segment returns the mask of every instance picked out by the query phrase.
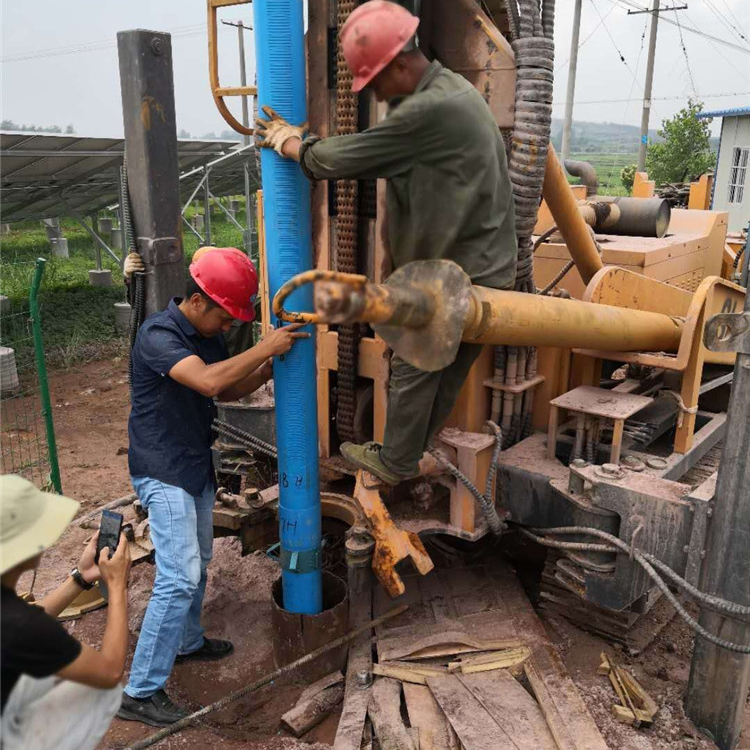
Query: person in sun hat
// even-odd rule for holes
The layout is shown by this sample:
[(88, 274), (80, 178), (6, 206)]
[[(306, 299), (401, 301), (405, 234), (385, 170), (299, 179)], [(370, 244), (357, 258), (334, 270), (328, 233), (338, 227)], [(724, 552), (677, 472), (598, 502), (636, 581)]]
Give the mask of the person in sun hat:
[(129, 468), (133, 486), (149, 518), (151, 539), (155, 548), (156, 575), (118, 717), (158, 726), (172, 724), (188, 714), (173, 702), (164, 690), (175, 661), (214, 660), (230, 656), (234, 646), (227, 640), (205, 637), (200, 617), (213, 541), (213, 507), (216, 487), (211, 459), (212, 423), (217, 411), (213, 400), (234, 401), (255, 390), (272, 377), (272, 357), (287, 353), (297, 339), (309, 337), (295, 324), (273, 330), (255, 346), (230, 358), (222, 335), (235, 319), (252, 322), (258, 282), (255, 267), (245, 254), (234, 248), (210, 248), (193, 257), (185, 297), (172, 299), (166, 310), (151, 315), (139, 329), (132, 352), (131, 414), (129, 420)]
[[(21, 575), (37, 568), (44, 552), (55, 544), (77, 512), (79, 504), (69, 498), (40, 491), (29, 481), (14, 475), (3, 475), (0, 479), (0, 671), (2, 742), (3, 750), (89, 750), (95, 748), (111, 723), (121, 701), (120, 681), (123, 676), (128, 644), (127, 602), (127, 581), (130, 564), (129, 547), (123, 534), (110, 560), (108, 549), (103, 550), (98, 565), (94, 562), (98, 533), (89, 541), (77, 565), (63, 583), (36, 605), (25, 601), (15, 592)], [(101, 646), (98, 650), (79, 642), (55, 618), (84, 590), (101, 578), (106, 583), (108, 592), (107, 620)]]
[[(323, 138), (307, 133), (307, 126), (291, 124), (267, 106), (256, 124), (257, 146), (274, 149), (279, 155), (298, 162), (304, 174), (311, 180), (385, 179), (388, 244), (394, 270), (414, 261), (449, 260), (458, 264), (477, 285), (500, 289), (513, 289), (517, 258), (514, 201), (503, 139), (488, 104), (469, 81), (424, 55), (415, 42), (420, 19), (399, 4), (385, 0), (370, 0), (357, 5), (340, 30), (339, 46), (353, 77), (352, 92), (370, 90), (378, 101), (389, 103), (387, 116), (362, 132)], [(348, 461), (391, 486), (416, 475), (423, 452), (449, 416), (467, 374), (483, 347), (466, 341), (460, 345), (455, 360), (441, 371), (423, 372), (394, 354), (391, 359), (387, 414), (383, 443), (343, 443), (339, 451)]]

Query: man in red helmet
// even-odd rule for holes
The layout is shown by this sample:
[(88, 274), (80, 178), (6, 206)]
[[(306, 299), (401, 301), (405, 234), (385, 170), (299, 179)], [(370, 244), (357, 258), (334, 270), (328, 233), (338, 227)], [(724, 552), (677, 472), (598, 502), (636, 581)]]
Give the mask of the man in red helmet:
[(156, 576), (153, 590), (145, 615), (118, 717), (158, 726), (174, 723), (188, 714), (169, 700), (164, 688), (175, 660), (216, 660), (228, 655), (234, 650), (230, 641), (206, 638), (200, 622), (207, 567), (211, 558), (213, 534), (212, 511), (215, 489), (210, 450), (215, 409), (213, 399), (235, 400), (254, 391), (272, 376), (271, 358), (288, 352), (296, 339), (307, 337), (295, 324), (273, 331), (253, 348), (229, 359), (222, 335), (236, 319), (252, 321), (258, 286), (256, 270), (248, 257), (234, 248), (215, 248), (192, 262), (185, 298), (172, 300), (166, 310), (151, 315), (139, 329), (132, 353), (131, 413), (129, 420), (129, 467), (133, 486), (149, 517), (151, 538), (155, 548)]
[[(468, 81), (434, 61), (430, 62), (413, 43), (419, 19), (397, 4), (383, 0), (371, 0), (356, 7), (339, 34), (343, 54), (354, 76), (353, 91), (370, 88), (378, 100), (390, 103), (387, 117), (364, 132), (322, 139), (315, 136), (304, 137), (304, 126), (293, 126), (267, 108), (268, 119), (257, 120), (259, 143), (298, 163), (310, 179), (386, 179), (389, 246), (394, 268), (417, 260), (449, 259), (461, 266), (475, 284), (498, 289), (513, 288), (517, 255), (513, 198), (502, 137), (486, 102)], [(424, 373), (393, 355), (384, 445), (343, 443), (341, 454), (391, 485), (418, 473), (418, 463), (430, 440), (449, 415), (462, 384), (482, 347), (463, 343), (454, 362), (442, 371)]]

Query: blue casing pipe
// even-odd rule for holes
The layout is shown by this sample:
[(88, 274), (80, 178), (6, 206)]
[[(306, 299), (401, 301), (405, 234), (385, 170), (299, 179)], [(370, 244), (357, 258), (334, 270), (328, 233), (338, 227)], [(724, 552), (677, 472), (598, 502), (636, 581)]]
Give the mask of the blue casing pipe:
[[(295, 343), (290, 352), (274, 360), (274, 375), (280, 499), (279, 504), (280, 539), (282, 559), (283, 606), (288, 612), (317, 615), (323, 609), (320, 561), (321, 533), (321, 513), (319, 485), (315, 341), (312, 337)], [(304, 43), (303, 0), (254, 0), (253, 7), (259, 109), (266, 104), (291, 123), (299, 124), (307, 120)], [(271, 149), (262, 149), (261, 161), (266, 247), (270, 293), (273, 297), (281, 285), (295, 275), (312, 267), (312, 252), (309, 184), (296, 162), (282, 158)], [(289, 298), (289, 310), (313, 310), (312, 287), (308, 284)]]

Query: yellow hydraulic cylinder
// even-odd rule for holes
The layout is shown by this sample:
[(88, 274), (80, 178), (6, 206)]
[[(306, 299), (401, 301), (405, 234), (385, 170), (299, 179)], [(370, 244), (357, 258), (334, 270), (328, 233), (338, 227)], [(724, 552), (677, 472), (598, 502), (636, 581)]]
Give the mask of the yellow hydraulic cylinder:
[[(293, 279), (280, 289), (274, 300), (274, 313), (284, 320), (323, 323), (367, 322), (403, 360), (424, 371), (440, 370), (454, 360), (460, 341), (497, 345), (587, 348), (615, 351), (678, 351), (683, 325), (682, 319), (656, 313), (574, 300), (473, 286), (469, 278), (458, 265), (450, 261), (420, 261), (407, 264), (392, 274), (386, 284), (371, 284), (365, 277), (331, 272), (308, 272)], [(283, 301), (296, 287), (315, 281), (333, 282), (316, 296), (316, 313), (294, 313), (283, 310)]]
[(583, 281), (586, 285), (603, 266), (602, 261), (588, 225), (581, 215), (578, 204), (570, 188), (563, 168), (551, 143), (550, 142), (543, 186), (543, 196)]

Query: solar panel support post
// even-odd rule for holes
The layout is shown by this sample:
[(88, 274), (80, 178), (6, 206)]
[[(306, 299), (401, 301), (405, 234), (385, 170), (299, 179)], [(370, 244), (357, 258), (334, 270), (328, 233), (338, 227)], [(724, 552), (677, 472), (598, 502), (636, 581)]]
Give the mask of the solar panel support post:
[(137, 248), (146, 266), (145, 287), (145, 316), (166, 308), (172, 297), (183, 295), (185, 290), (185, 271), (182, 244), (178, 154), (174, 94), (171, 36), (166, 33), (139, 29), (119, 32), (117, 37), (129, 194)]
[(204, 191), (204, 232), (206, 245), (210, 246), (212, 238), (211, 235), (211, 217), (209, 177), (210, 170), (207, 166), (203, 183)]

